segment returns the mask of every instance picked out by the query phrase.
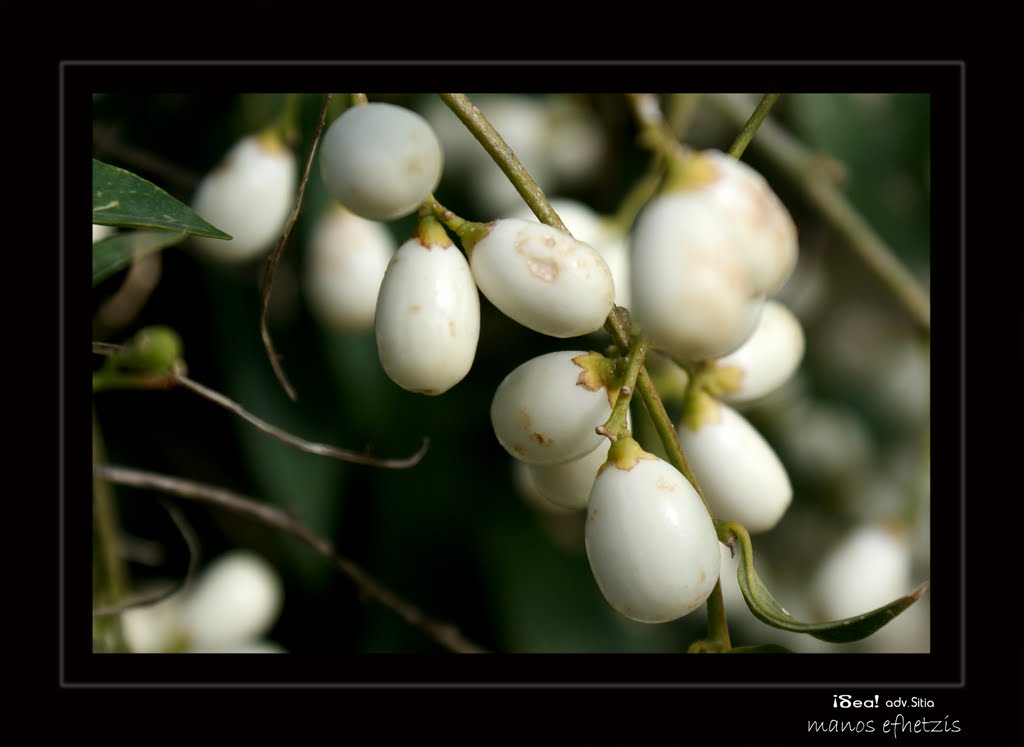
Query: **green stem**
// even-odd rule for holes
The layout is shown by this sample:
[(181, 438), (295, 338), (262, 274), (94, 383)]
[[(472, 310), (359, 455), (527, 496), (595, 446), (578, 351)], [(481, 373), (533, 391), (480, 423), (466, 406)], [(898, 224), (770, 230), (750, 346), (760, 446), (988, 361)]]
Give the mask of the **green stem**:
[[(540, 188), (494, 129), (464, 94), (438, 94), (484, 147), (507, 176), (539, 219), (546, 224), (569, 233)], [(683, 474), (697, 492), (714, 522), (714, 515), (689, 466), (674, 427), (641, 359), (637, 362), (636, 386), (666, 451), (670, 463)], [(628, 313), (624, 308), (614, 306), (603, 326), (621, 352), (631, 349)], [(721, 616), (724, 627), (724, 607)]]
[(638, 215), (643, 208), (657, 192), (664, 176), (664, 169), (663, 160), (658, 154), (652, 157), (647, 174), (637, 180), (622, 201), (619, 208), (611, 220), (614, 226), (623, 234), (628, 233)]
[(683, 145), (665, 120), (656, 97), (651, 94), (627, 94), (634, 116), (640, 127), (639, 139), (642, 145), (662, 157), (670, 164), (685, 161), (691, 153), (690, 149)]
[(367, 95), (364, 93), (352, 93), (351, 98), (352, 106), (360, 106), (365, 105), (369, 103)]
[(736, 138), (728, 150), (728, 154), (734, 158), (739, 159), (742, 155), (757, 131), (781, 95), (777, 93), (769, 93), (764, 95)]
[(678, 140), (683, 140), (693, 120), (696, 111), (699, 105), (702, 95), (698, 93), (677, 93), (670, 95), (667, 114), (669, 125)]
[[(832, 177), (820, 167), (820, 158), (795, 138), (773, 122), (764, 122), (756, 146), (774, 166), (796, 185), (804, 197), (843, 238), (846, 244), (854, 253), (894, 296), (915, 323), (924, 336), (930, 336), (930, 300), (928, 294), (885, 242), (868, 224), (837, 187)], [(746, 97), (724, 94), (711, 98), (719, 110), (735, 120), (741, 120), (748, 105)]]
[(731, 642), (728, 627), (721, 584), (721, 580), (719, 580), (707, 601), (708, 625), (708, 638), (717, 644), (716, 650), (727, 651), (731, 648)]
[[(118, 551), (119, 524), (112, 489), (106, 481), (93, 478), (93, 598), (95, 607), (108, 607), (118, 605), (124, 597), (126, 588), (126, 572), (123, 561)], [(108, 652), (128, 652), (124, 637), (119, 614), (94, 619), (94, 642), (98, 649)], [(93, 409), (92, 426), (93, 442), (92, 447), (93, 463), (105, 463), (105, 451), (96, 414)]]
[(557, 229), (568, 232), (560, 218), (551, 206), (541, 189), (500, 135), (486, 119), (480, 111), (463, 93), (440, 93), (439, 96), (481, 144), (496, 163), (502, 170), (540, 221)]
[(424, 206), (432, 211), (435, 218), (457, 234), (465, 227), (468, 222), (444, 206), (431, 194), (425, 201), (421, 207), (421, 212)]
[(637, 378), (643, 366), (648, 347), (647, 340), (641, 335), (636, 337), (631, 348), (627, 359), (625, 376), (612, 412), (604, 427), (605, 434), (610, 434), (617, 439), (629, 436), (629, 431), (627, 418), (629, 407), (636, 384)]
[[(678, 438), (678, 434), (651, 379), (646, 367), (641, 367), (637, 379), (636, 387), (639, 392), (665, 450), (669, 462), (684, 475), (697, 492), (710, 516), (714, 519), (714, 514), (690, 467)], [(615, 307), (603, 326), (620, 350), (627, 350), (629, 346), (629, 331), (623, 310), (619, 307)]]

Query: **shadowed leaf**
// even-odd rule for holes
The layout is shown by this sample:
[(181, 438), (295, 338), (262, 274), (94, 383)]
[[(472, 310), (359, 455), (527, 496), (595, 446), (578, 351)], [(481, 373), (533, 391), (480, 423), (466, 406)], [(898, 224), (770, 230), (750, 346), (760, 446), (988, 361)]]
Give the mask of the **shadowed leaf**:
[(196, 214), (193, 210), (150, 182), (130, 172), (93, 159), (93, 223), (97, 224), (145, 228), (157, 228), (216, 238), (228, 239), (232, 237), (216, 228)]
[(778, 629), (807, 634), (824, 641), (835, 643), (848, 643), (869, 637), (918, 600), (925, 590), (927, 583), (922, 584), (911, 593), (888, 604), (860, 615), (840, 620), (820, 623), (807, 623), (798, 621), (788, 614), (768, 591), (754, 569), (751, 543), (747, 530), (735, 522), (721, 522), (721, 528), (739, 540), (741, 558), (737, 574), (739, 586), (746, 602), (752, 613), (763, 622)]
[(188, 235), (182, 231), (174, 231), (158, 230), (156, 231), (138, 231), (111, 236), (93, 245), (92, 274), (92, 285), (95, 286), (115, 273), (128, 266), (136, 256), (142, 256), (180, 242)]

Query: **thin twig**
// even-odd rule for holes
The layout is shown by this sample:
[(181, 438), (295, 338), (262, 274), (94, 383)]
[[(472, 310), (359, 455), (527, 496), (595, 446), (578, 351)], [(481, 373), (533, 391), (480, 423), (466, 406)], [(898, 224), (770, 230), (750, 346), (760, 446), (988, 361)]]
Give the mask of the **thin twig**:
[[(402, 458), (381, 458), (372, 456), (367, 448), (362, 453), (329, 445), (304, 440), (272, 425), (254, 415), (226, 396), (187, 377), (183, 361), (179, 360), (166, 373), (152, 374), (124, 374), (117, 377), (116, 388), (168, 389), (175, 385), (180, 385), (234, 413), (267, 434), (302, 451), (354, 463), (390, 469), (404, 469), (412, 467), (419, 463), (428, 451), (430, 443), (429, 437), (424, 436), (420, 446), (411, 456)], [(123, 346), (93, 341), (93, 352), (110, 357), (121, 350)]]
[[(911, 272), (901, 263), (892, 249), (872, 228), (837, 187), (832, 177), (820, 167), (820, 158), (780, 126), (769, 120), (762, 124), (755, 146), (777, 168), (798, 187), (804, 197), (845, 240), (845, 244), (892, 293), (925, 336), (930, 335), (930, 298)], [(720, 94), (709, 97), (719, 110), (735, 121), (743, 121), (750, 102), (744, 96)]]
[(172, 379), (177, 383), (229, 410), (267, 434), (287, 444), (312, 454), (332, 457), (349, 462), (371, 466), (394, 469), (404, 469), (414, 466), (420, 462), (429, 448), (429, 438), (424, 436), (420, 448), (411, 456), (403, 458), (382, 458), (374, 457), (365, 452), (357, 452), (328, 445), (304, 440), (266, 422), (245, 410), (242, 406), (223, 395), (202, 385), (180, 373), (171, 373)]
[(467, 127), (509, 179), (539, 220), (559, 230), (568, 232), (560, 218), (551, 206), (540, 187), (528, 172), (502, 137), (489, 122), (482, 113), (465, 95), (460, 93), (439, 93), (440, 98)]
[(468, 640), (453, 626), (435, 620), (385, 587), (354, 562), (336, 552), (331, 543), (309, 531), (285, 511), (266, 505), (252, 498), (223, 489), (175, 477), (113, 465), (93, 464), (93, 477), (124, 485), (157, 490), (188, 499), (212, 505), (253, 518), (299, 539), (324, 558), (332, 562), (353, 581), (363, 594), (390, 609), (411, 625), (419, 629), (445, 648), (458, 653), (487, 653), (487, 650)]
[(119, 614), (128, 610), (156, 605), (177, 594), (184, 592), (190, 585), (198, 568), (200, 552), (200, 546), (198, 538), (194, 530), (179, 509), (165, 501), (159, 501), (168, 513), (184, 539), (189, 553), (188, 567), (184, 579), (180, 582), (161, 592), (119, 605), (94, 609), (93, 616), (98, 617)]
[(297, 393), (289, 382), (281, 365), (270, 336), (267, 320), (271, 290), (277, 266), (300, 210), (314, 157), (323, 127), (331, 94), (325, 95), (321, 110), (307, 157), (303, 174), (298, 189), (296, 201), (277, 246), (268, 258), (261, 291), (261, 302), (260, 325), (262, 339), (275, 374), (285, 391), (294, 402), (297, 398)]
[(734, 158), (739, 159), (778, 99), (781, 94), (777, 93), (766, 93), (762, 98), (728, 150), (728, 154)]

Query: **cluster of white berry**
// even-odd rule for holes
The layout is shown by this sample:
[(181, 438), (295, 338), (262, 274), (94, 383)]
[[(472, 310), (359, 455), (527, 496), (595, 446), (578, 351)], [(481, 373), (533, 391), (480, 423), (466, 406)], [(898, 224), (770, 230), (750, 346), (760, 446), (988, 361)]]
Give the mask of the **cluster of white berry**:
[[(414, 236), (395, 250), (380, 222), (408, 216), (430, 199), (442, 176), (443, 150), (429, 122), (411, 110), (385, 103), (371, 103), (347, 109), (324, 133), (320, 154), (321, 173), (328, 191), (341, 206), (324, 214), (313, 236), (309, 276), (310, 300), (323, 318), (346, 330), (374, 327), (381, 366), (396, 384), (410, 391), (437, 396), (455, 386), (472, 368), (480, 331), (479, 291), (506, 316), (541, 334), (566, 339), (598, 332), (617, 303), (626, 307), (654, 348), (701, 372), (689, 395), (678, 434), (717, 519), (737, 520), (756, 533), (774, 527), (791, 500), (790, 480), (774, 452), (752, 426), (728, 405), (762, 397), (785, 381), (800, 363), (804, 336), (794, 316), (770, 297), (783, 285), (797, 261), (796, 229), (791, 217), (760, 175), (735, 159), (714, 151), (692, 154), (639, 216), (629, 238), (584, 206), (556, 201), (575, 236), (540, 223), (526, 214), (456, 228), (465, 256), (434, 216), (422, 214)], [(497, 439), (512, 457), (528, 465), (531, 481), (550, 501), (572, 508), (587, 508), (586, 550), (597, 584), (611, 605), (629, 618), (646, 622), (668, 621), (689, 613), (705, 601), (718, 581), (721, 561), (717, 533), (707, 509), (691, 484), (669, 463), (644, 451), (628, 432), (609, 439), (599, 434), (620, 394), (623, 361), (574, 348), (542, 355), (518, 366), (496, 389), (490, 415)], [(293, 187), (293, 160), (249, 140), (199, 189), (196, 210), (236, 237), (232, 242), (212, 242), (226, 258), (264, 249), (282, 224)], [(235, 205), (216, 205), (213, 195), (230, 182), (248, 203), (264, 206), (257, 225), (236, 222)], [(257, 169), (279, 169), (275, 193), (258, 199), (243, 190)]]

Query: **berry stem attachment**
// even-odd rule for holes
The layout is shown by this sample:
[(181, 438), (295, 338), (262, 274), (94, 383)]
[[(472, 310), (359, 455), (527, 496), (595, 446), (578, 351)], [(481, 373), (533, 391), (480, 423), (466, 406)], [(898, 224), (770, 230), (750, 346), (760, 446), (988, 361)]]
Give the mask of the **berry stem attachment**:
[(421, 215), (423, 215), (425, 209), (431, 211), (436, 218), (438, 220), (455, 233), (458, 234), (468, 222), (444, 206), (431, 194), (421, 207)]
[(454, 245), (444, 227), (432, 213), (428, 212), (425, 214), (421, 214), (415, 229), (415, 235), (423, 246), (430, 247), (434, 246), (447, 247)]
[(434, 217), (459, 236), (461, 242), (466, 255), (470, 257), (475, 244), (489, 233), (493, 225), (469, 221), (465, 220), (439, 203), (431, 194), (421, 207), (421, 211), (425, 208), (433, 211)]
[(629, 436), (627, 418), (629, 407), (636, 384), (637, 378), (643, 365), (648, 346), (647, 340), (641, 335), (635, 338), (626, 362), (625, 376), (619, 390), (611, 415), (599, 432), (614, 441)]
[(781, 95), (777, 93), (766, 93), (762, 98), (742, 129), (728, 150), (728, 154), (734, 158), (739, 159), (742, 155), (757, 131)]
[(368, 104), (368, 96), (364, 93), (350, 93), (352, 106), (360, 106)]

